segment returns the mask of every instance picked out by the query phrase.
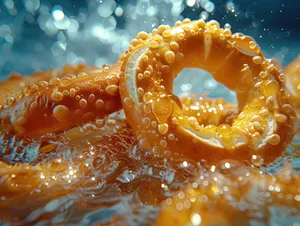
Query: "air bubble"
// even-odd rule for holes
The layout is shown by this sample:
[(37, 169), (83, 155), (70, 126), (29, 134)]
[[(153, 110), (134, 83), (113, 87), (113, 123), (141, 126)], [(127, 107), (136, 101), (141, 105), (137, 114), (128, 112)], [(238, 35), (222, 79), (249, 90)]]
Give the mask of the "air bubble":
[(114, 0), (104, 0), (106, 1), (102, 1), (99, 5), (97, 9), (97, 11), (100, 16), (105, 18), (110, 16), (114, 11), (116, 7), (116, 4)]
[(197, 0), (186, 0), (186, 4), (190, 7), (193, 7), (195, 5), (196, 1)]
[(229, 29), (230, 30), (231, 29), (231, 25), (228, 23), (227, 22), (224, 26), (224, 29)]
[(207, 20), (209, 16), (209, 15), (206, 11), (202, 11), (204, 12), (201, 12), (199, 18), (205, 20)]

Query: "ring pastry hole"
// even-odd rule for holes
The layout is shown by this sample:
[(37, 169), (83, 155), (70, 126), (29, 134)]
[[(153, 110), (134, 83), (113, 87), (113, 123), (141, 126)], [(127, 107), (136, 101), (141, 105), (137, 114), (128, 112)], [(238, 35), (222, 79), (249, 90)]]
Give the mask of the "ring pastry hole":
[(190, 121), (195, 121), (204, 126), (212, 125), (217, 126), (221, 124), (232, 124), (235, 115), (237, 111), (236, 105), (237, 101), (235, 92), (231, 91), (226, 87), (220, 83), (219, 83), (212, 77), (210, 73), (202, 69), (186, 68), (181, 71), (175, 79), (174, 94), (179, 97), (182, 103), (183, 114), (190, 117)]
[(222, 98), (230, 103), (237, 104), (237, 100), (235, 92), (230, 90), (225, 86), (214, 79), (210, 73), (202, 69), (190, 68), (185, 68), (179, 73), (175, 79), (174, 94), (179, 97), (187, 93), (196, 93), (203, 94), (210, 98)]

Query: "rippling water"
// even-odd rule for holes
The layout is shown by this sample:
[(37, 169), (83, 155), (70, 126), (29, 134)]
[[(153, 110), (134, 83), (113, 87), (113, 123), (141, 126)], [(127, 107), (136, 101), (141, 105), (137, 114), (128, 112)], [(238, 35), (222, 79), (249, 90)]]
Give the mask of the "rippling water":
[[(14, 70), (26, 75), (36, 71), (59, 67), (65, 64), (75, 64), (81, 62), (101, 67), (105, 63), (109, 64), (117, 61), (119, 55), (127, 49), (130, 41), (138, 31), (144, 30), (148, 32), (161, 24), (173, 24), (178, 20), (188, 17), (192, 19), (216, 19), (224, 26), (250, 35), (254, 37), (268, 57), (275, 57), (285, 66), (300, 53), (299, 3), (286, 3), (282, 1), (234, 1), (184, 0), (145, 0), (129, 1), (97, 0), (85, 1), (3, 0), (0, 6), (0, 74), (2, 79)], [(136, 147), (135, 139), (128, 130), (124, 129), (118, 135), (104, 134), (100, 131), (91, 131), (79, 139), (71, 131), (58, 137), (46, 136), (37, 141), (35, 146), (31, 147), (28, 156), (20, 159), (34, 164), (49, 161), (49, 167), (52, 171), (52, 175), (42, 175), (42, 183), (29, 194), (20, 192), (17, 196), (10, 197), (0, 196), (0, 225), (153, 225), (160, 209), (160, 203), (191, 182), (195, 176), (204, 175), (207, 180), (212, 180), (211, 168), (203, 162), (195, 162), (176, 155), (169, 159), (163, 159), (150, 153), (144, 153)], [(257, 191), (250, 200), (232, 200), (234, 209), (247, 214), (247, 225), (283, 225), (300, 226), (300, 207), (280, 206), (267, 202), (266, 196), (256, 203), (252, 202), (260, 197)], [(211, 97), (223, 97), (232, 102), (236, 102), (235, 94), (213, 80), (207, 72), (186, 68), (176, 80), (175, 93), (179, 94), (192, 92), (203, 93)], [(241, 174), (258, 167), (267, 174), (276, 174), (288, 161), (295, 172), (300, 174), (300, 139), (297, 135), (285, 155), (271, 165), (266, 165), (259, 161), (237, 163), (231, 160), (225, 160), (234, 166), (230, 172), (224, 172), (221, 161), (215, 168), (233, 184)], [(48, 144), (55, 145), (57, 151), (36, 155), (35, 151)], [(110, 139), (123, 146), (118, 150), (103, 141)], [(6, 161), (10, 161), (13, 156), (8, 156)], [(244, 225), (240, 220), (235, 225)], [(265, 207), (269, 211), (261, 211)], [(46, 186), (52, 187), (47, 191)]]

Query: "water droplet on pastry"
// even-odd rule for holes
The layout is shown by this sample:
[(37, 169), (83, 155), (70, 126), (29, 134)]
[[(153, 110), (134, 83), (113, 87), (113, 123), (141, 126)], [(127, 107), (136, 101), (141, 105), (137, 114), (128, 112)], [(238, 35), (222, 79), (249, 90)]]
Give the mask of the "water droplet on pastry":
[(68, 108), (66, 106), (62, 105), (60, 105), (56, 106), (53, 110), (53, 115), (58, 121), (63, 122), (67, 121), (68, 120), (70, 116), (70, 112)]
[(105, 91), (111, 95), (117, 95), (119, 90), (119, 89), (117, 85), (110, 85), (106, 87), (105, 90)]
[(162, 98), (157, 101), (153, 102), (152, 107), (152, 111), (159, 123), (164, 123), (171, 115), (173, 113), (174, 105), (168, 98)]

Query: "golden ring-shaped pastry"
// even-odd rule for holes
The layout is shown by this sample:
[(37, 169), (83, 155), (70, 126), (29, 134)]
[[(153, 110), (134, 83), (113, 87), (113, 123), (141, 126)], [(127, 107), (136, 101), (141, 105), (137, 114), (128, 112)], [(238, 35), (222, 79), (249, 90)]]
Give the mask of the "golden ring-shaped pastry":
[[(215, 20), (206, 23), (202, 20), (192, 22), (187, 18), (182, 22), (177, 22), (175, 27), (161, 26), (150, 34), (141, 32), (137, 35), (137, 39), (132, 40), (124, 61), (120, 81), (120, 93), (124, 110), (128, 121), (135, 132), (142, 148), (156, 152), (163, 153), (178, 152), (197, 159), (205, 158), (210, 161), (215, 161), (229, 157), (241, 160), (248, 159), (254, 154), (262, 156), (266, 161), (270, 161), (282, 153), (293, 136), (293, 127), (295, 120), (293, 108), (289, 103), (283, 83), (282, 73), (277, 67), (264, 57), (255, 41), (251, 38), (242, 34), (231, 34), (230, 30), (221, 28)], [(239, 112), (232, 125), (225, 124), (217, 126), (210, 125), (206, 126), (200, 125), (195, 118), (183, 115), (180, 101), (172, 93), (174, 79), (183, 68), (201, 68), (210, 72), (215, 79), (237, 93)]]
[[(62, 72), (58, 73), (58, 76), (54, 76), (52, 71), (31, 75), (28, 79), (23, 78), (13, 77), (7, 83), (0, 83), (1, 90), (5, 90), (10, 87), (16, 91), (11, 94), (6, 96), (0, 91), (0, 126), (3, 131), (14, 131), (12, 132), (29, 138), (36, 137), (53, 132), (60, 132), (67, 129), (92, 120), (100, 119), (109, 114), (121, 109), (120, 96), (119, 98), (118, 84), (119, 80), (118, 75), (122, 62), (118, 62), (111, 67), (105, 66), (101, 69), (90, 67), (65, 67)], [(20, 81), (25, 84), (28, 85), (24, 87), (20, 87)]]

